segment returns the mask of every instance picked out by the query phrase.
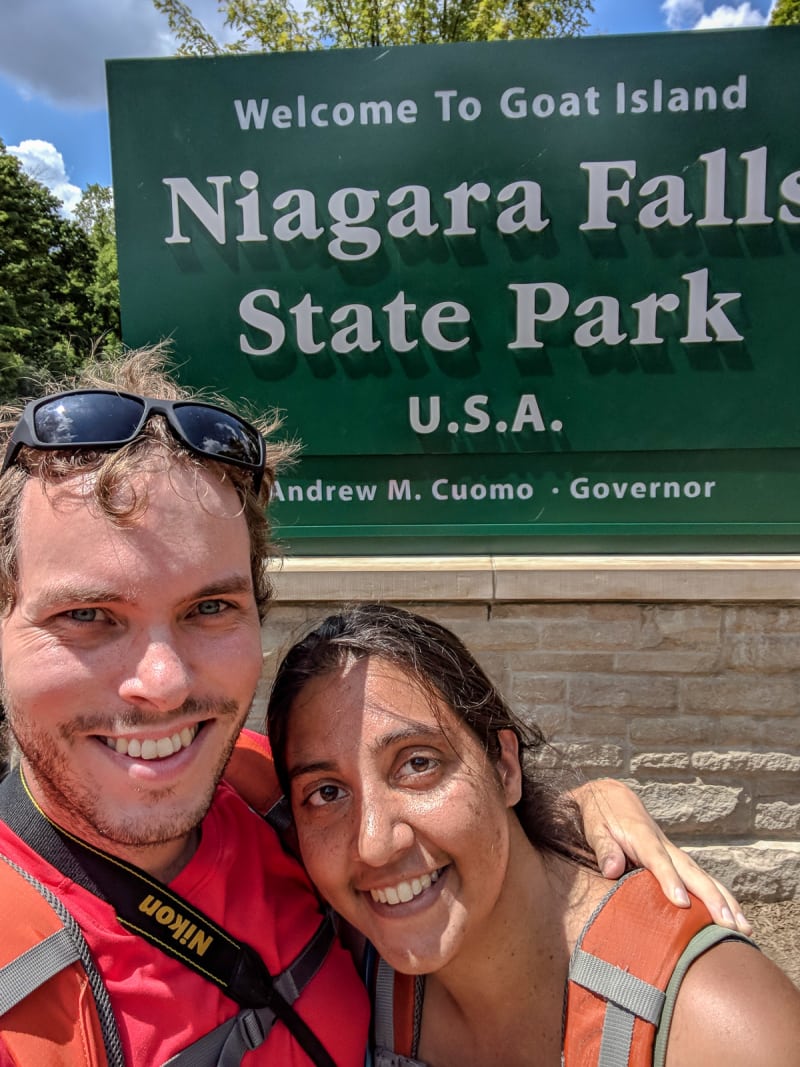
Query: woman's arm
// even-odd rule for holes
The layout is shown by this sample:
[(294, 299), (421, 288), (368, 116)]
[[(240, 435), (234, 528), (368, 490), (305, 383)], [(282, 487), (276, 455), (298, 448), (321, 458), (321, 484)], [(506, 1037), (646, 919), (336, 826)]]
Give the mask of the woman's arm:
[(671, 843), (651, 817), (641, 801), (629, 787), (613, 779), (600, 779), (584, 784), (571, 792), (581, 811), (586, 837), (597, 858), (601, 872), (608, 878), (619, 878), (629, 863), (649, 869), (659, 882), (663, 893), (678, 906), (689, 906), (687, 890), (702, 901), (719, 925), (749, 933), (751, 929), (738, 902), (725, 886), (704, 872), (686, 852)]

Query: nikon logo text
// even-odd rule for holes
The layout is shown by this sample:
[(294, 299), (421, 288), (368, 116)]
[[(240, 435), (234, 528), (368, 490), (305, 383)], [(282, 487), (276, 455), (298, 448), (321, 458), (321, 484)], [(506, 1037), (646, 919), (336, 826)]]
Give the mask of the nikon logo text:
[(172, 907), (150, 894), (140, 902), (139, 911), (154, 918), (160, 925), (167, 927), (172, 938), (180, 944), (185, 946), (191, 951), (202, 957), (213, 942), (213, 936), (197, 928), (196, 924), (189, 919), (185, 918)]

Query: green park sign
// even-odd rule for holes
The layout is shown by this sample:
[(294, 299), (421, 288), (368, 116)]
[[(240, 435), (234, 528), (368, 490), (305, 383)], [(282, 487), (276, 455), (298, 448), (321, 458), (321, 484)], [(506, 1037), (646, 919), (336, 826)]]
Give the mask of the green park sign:
[(287, 431), (305, 442), (302, 463), (281, 477), (274, 496), (281, 537), (293, 553), (799, 550), (800, 522), (800, 30), (777, 29), (110, 62), (108, 82), (124, 337), (131, 346), (171, 338), (186, 381), (285, 412)]

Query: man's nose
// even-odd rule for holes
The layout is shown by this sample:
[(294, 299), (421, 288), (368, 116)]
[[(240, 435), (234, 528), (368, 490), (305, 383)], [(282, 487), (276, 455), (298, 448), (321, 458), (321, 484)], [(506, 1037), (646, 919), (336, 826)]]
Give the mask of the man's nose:
[(149, 705), (158, 710), (172, 710), (183, 704), (190, 694), (192, 682), (192, 672), (187, 661), (178, 644), (170, 635), (161, 633), (148, 635), (144, 642), (133, 652), (131, 668), (120, 685), (120, 697), (133, 703)]

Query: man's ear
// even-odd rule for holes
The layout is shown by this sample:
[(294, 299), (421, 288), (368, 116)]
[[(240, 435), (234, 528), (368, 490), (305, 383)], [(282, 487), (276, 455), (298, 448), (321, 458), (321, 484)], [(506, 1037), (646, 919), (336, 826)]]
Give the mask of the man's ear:
[(517, 735), (513, 730), (507, 728), (498, 731), (497, 735), (500, 748), (500, 753), (496, 766), (508, 807), (514, 807), (521, 799), (522, 789), (522, 773), (520, 761), (519, 742)]

